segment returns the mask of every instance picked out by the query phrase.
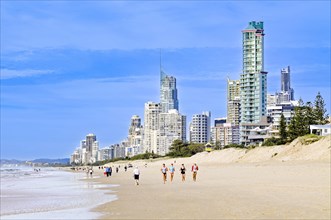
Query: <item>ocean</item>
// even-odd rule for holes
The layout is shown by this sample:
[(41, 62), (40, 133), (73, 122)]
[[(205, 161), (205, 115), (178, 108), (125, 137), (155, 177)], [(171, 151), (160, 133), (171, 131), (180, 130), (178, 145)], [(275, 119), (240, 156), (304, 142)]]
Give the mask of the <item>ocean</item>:
[[(96, 219), (102, 214), (90, 211), (97, 206), (117, 199), (115, 194), (109, 194), (110, 190), (101, 190), (99, 189), (112, 187), (115, 185), (107, 184), (100, 184), (93, 181), (81, 181), (82, 179), (90, 178), (86, 173), (80, 172), (70, 172), (61, 170), (58, 168), (41, 168), (8, 166), (6, 167), (1, 167), (1, 196), (1, 208), (0, 210), (1, 220), (8, 219)], [(93, 178), (99, 178), (96, 176)]]

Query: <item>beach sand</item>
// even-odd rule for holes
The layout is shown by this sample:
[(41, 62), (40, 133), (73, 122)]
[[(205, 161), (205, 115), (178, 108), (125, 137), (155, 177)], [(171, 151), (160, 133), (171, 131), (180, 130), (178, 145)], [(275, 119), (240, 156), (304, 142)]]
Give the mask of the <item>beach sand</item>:
[[(132, 161), (133, 166), (138, 166), (141, 172), (140, 179), (140, 186), (135, 186), (131, 167), (126, 173), (123, 168), (127, 162), (119, 162), (111, 165), (121, 165), (119, 173), (114, 172), (111, 178), (101, 177), (98, 181), (105, 183), (112, 183), (120, 186), (112, 188), (118, 200), (98, 206), (95, 210), (103, 214), (102, 219), (330, 219), (330, 203), (331, 199), (330, 182), (331, 169), (330, 164), (330, 138), (322, 143), (324, 143), (319, 152), (324, 149), (324, 153), (312, 153), (309, 157), (301, 152), (310, 152), (311, 146), (305, 146), (295, 143), (291, 146), (275, 147), (260, 149), (253, 149), (257, 152), (233, 149), (198, 154), (190, 158), (160, 159), (152, 162), (147, 161), (147, 167), (143, 166), (146, 161)], [(169, 174), (167, 184), (163, 184), (160, 168), (164, 162), (168, 167), (174, 160), (176, 169), (174, 181), (170, 182)], [(194, 162), (198, 163), (199, 169), (196, 182), (192, 181), (191, 167)], [(186, 181), (182, 183), (179, 169), (183, 162), (187, 169)], [(96, 170), (97, 175), (103, 175), (101, 170)], [(315, 150), (321, 145), (314, 144)]]

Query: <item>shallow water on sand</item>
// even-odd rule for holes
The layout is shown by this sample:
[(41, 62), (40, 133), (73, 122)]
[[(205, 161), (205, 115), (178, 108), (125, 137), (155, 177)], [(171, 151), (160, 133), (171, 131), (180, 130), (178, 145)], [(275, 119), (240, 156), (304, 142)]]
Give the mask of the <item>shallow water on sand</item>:
[(38, 172), (30, 167), (23, 167), (5, 168), (1, 167), (1, 219), (96, 219), (101, 214), (89, 211), (94, 207), (116, 199), (115, 195), (105, 194), (110, 190), (97, 190), (102, 188), (111, 187), (112, 185), (99, 184), (91, 181), (79, 181), (83, 178), (91, 178), (84, 173), (77, 173), (62, 171), (58, 169), (41, 168)]

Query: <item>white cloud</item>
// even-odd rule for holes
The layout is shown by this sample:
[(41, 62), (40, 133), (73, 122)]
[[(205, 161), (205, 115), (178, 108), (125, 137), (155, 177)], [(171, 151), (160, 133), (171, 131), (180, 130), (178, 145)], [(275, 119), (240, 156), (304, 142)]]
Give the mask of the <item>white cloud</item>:
[(6, 79), (22, 77), (29, 77), (39, 75), (50, 74), (55, 72), (52, 70), (36, 70), (32, 69), (18, 70), (5, 69), (1, 69), (0, 72), (0, 78), (2, 79)]

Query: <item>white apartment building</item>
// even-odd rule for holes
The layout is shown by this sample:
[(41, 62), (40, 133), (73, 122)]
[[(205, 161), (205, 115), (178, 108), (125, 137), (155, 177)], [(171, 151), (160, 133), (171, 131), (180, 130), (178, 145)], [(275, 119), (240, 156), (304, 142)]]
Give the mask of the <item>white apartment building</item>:
[(211, 129), (210, 120), (211, 114), (208, 110), (208, 112), (202, 112), (202, 114), (197, 114), (193, 115), (191, 124), (190, 125), (190, 142), (197, 143), (203, 143), (205, 144), (209, 142), (210, 140), (210, 127)]
[(270, 135), (274, 136), (278, 136), (279, 132), (280, 120), (282, 114), (284, 115), (287, 126), (289, 124), (291, 120), (294, 115), (294, 106), (289, 102), (287, 103), (279, 104), (268, 106), (267, 107), (267, 114), (268, 116), (271, 120), (271, 124)]
[(216, 144), (216, 142), (219, 142), (222, 148), (227, 145), (232, 144), (240, 144), (240, 138), (239, 125), (235, 125), (230, 123), (224, 123), (222, 124), (218, 124), (214, 127), (212, 127), (211, 138), (213, 144)]
[(169, 153), (169, 149), (171, 146), (174, 140), (182, 140), (184, 143), (186, 140), (186, 116), (182, 115), (176, 109), (172, 109), (165, 113), (160, 113), (159, 124), (158, 144), (158, 148), (157, 148), (155, 153), (159, 154), (160, 155), (165, 155)]
[(146, 104), (145, 102), (144, 117), (144, 126), (143, 147), (143, 152), (156, 152), (158, 148), (158, 144), (159, 126), (159, 118), (161, 111), (161, 107), (160, 103), (148, 102)]
[(80, 147), (74, 151), (74, 152), (71, 156), (72, 160), (71, 161), (72, 163), (76, 163), (75, 161), (81, 160), (80, 161), (79, 163), (85, 164), (90, 164), (94, 163), (98, 160), (99, 144), (97, 140), (96, 142), (96, 135), (92, 134), (88, 134), (87, 136), (86, 134), (86, 139), (81, 141), (80, 143)]
[(141, 124), (141, 120), (139, 116), (135, 115), (133, 115), (131, 119), (131, 123), (129, 129), (128, 141), (128, 145), (125, 150), (125, 156), (131, 157), (136, 155), (139, 154), (144, 153), (143, 150), (143, 127)]
[(82, 160), (81, 155), (81, 149), (79, 148), (77, 148), (73, 153), (70, 158), (70, 164), (76, 163), (74, 164), (80, 164)]

